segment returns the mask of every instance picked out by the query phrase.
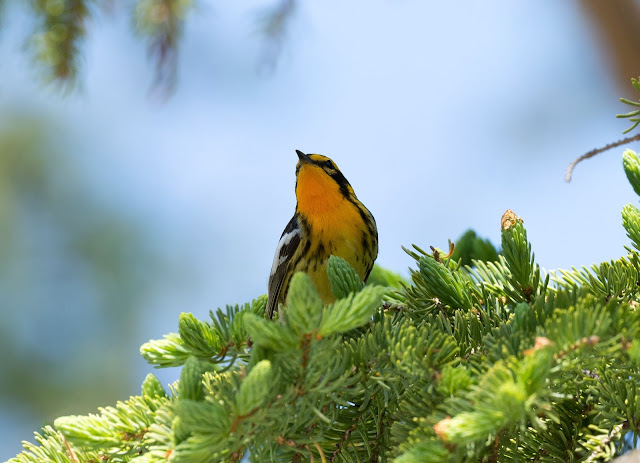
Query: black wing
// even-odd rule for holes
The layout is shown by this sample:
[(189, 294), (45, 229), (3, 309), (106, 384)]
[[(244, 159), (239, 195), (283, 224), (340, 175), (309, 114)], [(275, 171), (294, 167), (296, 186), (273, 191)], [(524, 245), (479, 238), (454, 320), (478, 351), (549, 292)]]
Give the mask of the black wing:
[(366, 283), (371, 272), (378, 254), (378, 233), (376, 223), (374, 218), (370, 211), (362, 204), (362, 208), (359, 208), (360, 213), (364, 221), (367, 226), (369, 234), (368, 236), (371, 241), (368, 246), (371, 250), (371, 255), (369, 261), (369, 265), (365, 272), (365, 276), (363, 282)]
[(280, 292), (289, 284), (285, 280), (289, 274), (288, 269), (294, 254), (300, 243), (301, 234), (297, 216), (295, 214), (283, 231), (275, 253), (274, 259), (268, 284), (268, 300), (266, 308), (266, 314), (268, 318), (272, 318), (273, 312), (277, 308), (280, 298)]

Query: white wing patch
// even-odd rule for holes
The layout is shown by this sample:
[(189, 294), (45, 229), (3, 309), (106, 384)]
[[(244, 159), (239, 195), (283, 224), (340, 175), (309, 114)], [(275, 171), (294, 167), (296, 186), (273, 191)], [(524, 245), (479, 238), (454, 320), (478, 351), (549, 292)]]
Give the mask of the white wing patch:
[(271, 277), (275, 274), (279, 266), (286, 262), (290, 256), (286, 255), (281, 255), (284, 248), (291, 242), (293, 238), (300, 235), (300, 229), (295, 229), (290, 232), (283, 234), (277, 246), (271, 271)]
[[(297, 215), (295, 214), (285, 228), (278, 243), (268, 283), (268, 297), (267, 306), (265, 312), (268, 318), (272, 317), (274, 310), (277, 310), (278, 301), (284, 298), (288, 287), (287, 274), (288, 269), (301, 241), (302, 234), (300, 230)], [(281, 294), (282, 290), (285, 293)]]

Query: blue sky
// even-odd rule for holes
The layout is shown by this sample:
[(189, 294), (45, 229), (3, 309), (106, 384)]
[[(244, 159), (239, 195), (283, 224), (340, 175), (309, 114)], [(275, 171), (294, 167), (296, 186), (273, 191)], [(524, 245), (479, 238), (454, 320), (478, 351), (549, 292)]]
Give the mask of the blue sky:
[[(165, 250), (186, 284), (168, 287), (145, 308), (149, 318), (140, 326), (139, 343), (176, 330), (178, 313), (187, 310), (202, 318), (218, 306), (250, 300), (264, 292), (276, 243), (295, 206), (295, 149), (332, 156), (377, 221), (380, 238), (379, 264), (407, 275), (411, 261), (400, 246), (444, 247), (470, 227), (498, 245), (500, 217), (508, 207), (523, 218), (538, 261), (546, 269), (586, 265), (621, 256), (627, 241), (621, 223), (621, 207), (637, 200), (621, 169), (621, 150), (611, 151), (577, 166), (572, 184), (563, 182), (567, 165), (582, 153), (620, 138), (627, 123), (613, 116), (625, 111), (605, 57), (577, 3), (543, 0), (520, 2), (325, 1), (300, 3), (276, 68), (268, 75), (256, 72), (263, 46), (255, 21), (260, 9), (273, 2), (201, 2), (187, 19), (176, 93), (164, 104), (148, 96), (153, 74), (143, 44), (132, 35), (128, 16), (130, 6), (117, 5), (113, 17), (101, 16), (89, 25), (79, 89), (66, 97), (37, 83), (37, 74), (21, 49), (28, 26), (23, 11), (11, 9), (0, 36), (0, 106), (5, 114), (26, 109), (44, 113), (55, 120), (88, 181), (96, 185), (107, 203), (148, 224), (151, 238)], [(27, 439), (39, 424), (29, 421), (12, 431), (8, 457), (16, 453), (19, 439)], [(140, 359), (137, 374), (140, 381), (150, 369)], [(160, 375), (165, 383), (176, 377), (172, 371)]]

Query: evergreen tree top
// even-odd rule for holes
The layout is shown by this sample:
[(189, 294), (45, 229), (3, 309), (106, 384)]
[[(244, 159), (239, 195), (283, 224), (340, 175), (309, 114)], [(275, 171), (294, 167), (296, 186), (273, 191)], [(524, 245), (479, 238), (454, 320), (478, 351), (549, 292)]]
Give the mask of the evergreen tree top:
[[(199, 320), (187, 312), (180, 315), (177, 332), (144, 344), (139, 351), (153, 367), (182, 366), (180, 379), (166, 390), (151, 373), (144, 381), (141, 394), (90, 415), (62, 417), (43, 429), (12, 462), (136, 462), (338, 462), (375, 461), (416, 462), (528, 462), (609, 461), (638, 443), (640, 426), (640, 210), (631, 203), (622, 209), (622, 223), (632, 243), (621, 258), (590, 267), (545, 273), (537, 263), (523, 220), (510, 210), (501, 219), (501, 254), (482, 239), (467, 234), (465, 249), (482, 251), (478, 261), (453, 252), (407, 250), (416, 261), (410, 282), (377, 266), (370, 283), (362, 288), (354, 270), (342, 259), (332, 256), (327, 268), (336, 302), (324, 307), (307, 275), (297, 274), (292, 280), (287, 302), (275, 320), (264, 319), (265, 297), (210, 313), (210, 320)], [(640, 194), (640, 158), (629, 149), (623, 154), (623, 167), (635, 191)]]

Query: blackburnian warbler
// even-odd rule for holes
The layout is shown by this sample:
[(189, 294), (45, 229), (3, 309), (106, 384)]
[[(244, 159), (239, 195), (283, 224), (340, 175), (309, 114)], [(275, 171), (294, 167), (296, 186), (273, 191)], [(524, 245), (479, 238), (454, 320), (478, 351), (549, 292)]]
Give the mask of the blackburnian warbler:
[(374, 217), (357, 198), (352, 187), (333, 161), (327, 157), (317, 154), (305, 154), (296, 149), (299, 159), (296, 169), (296, 193), (297, 203), (295, 213), (283, 231), (277, 247), (268, 285), (267, 317), (271, 318), (279, 303), (284, 302), (292, 276), (297, 272), (308, 273), (325, 305), (334, 301), (327, 272), (327, 263), (331, 254), (343, 258), (353, 267), (363, 282), (367, 280), (378, 252), (378, 235)]

